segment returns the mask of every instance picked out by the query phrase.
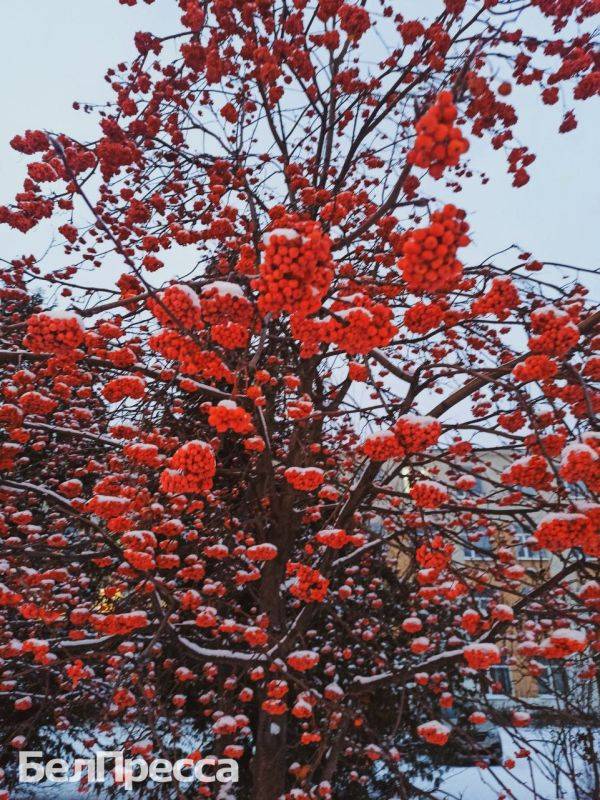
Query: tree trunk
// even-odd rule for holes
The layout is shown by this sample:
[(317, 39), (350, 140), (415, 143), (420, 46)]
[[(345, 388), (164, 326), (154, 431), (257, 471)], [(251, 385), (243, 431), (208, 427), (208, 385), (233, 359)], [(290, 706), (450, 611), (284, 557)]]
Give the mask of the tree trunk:
[(253, 800), (276, 800), (285, 792), (287, 724), (285, 716), (275, 717), (261, 710), (259, 717), (256, 739), (256, 747), (252, 763), (252, 773), (253, 783), (252, 796)]

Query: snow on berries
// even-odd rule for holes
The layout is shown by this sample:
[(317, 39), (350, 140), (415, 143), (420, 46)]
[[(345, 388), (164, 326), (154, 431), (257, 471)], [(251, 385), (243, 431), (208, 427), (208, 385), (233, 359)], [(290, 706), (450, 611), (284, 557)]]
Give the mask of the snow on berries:
[(313, 651), (303, 650), (298, 650), (289, 654), (286, 660), (288, 665), (297, 671), (306, 671), (314, 668), (319, 661), (319, 654)]
[(593, 491), (600, 492), (600, 457), (594, 448), (584, 443), (573, 443), (565, 448), (562, 452), (559, 473), (563, 479), (571, 483), (582, 481)]
[(223, 433), (230, 430), (240, 434), (244, 434), (251, 433), (254, 429), (250, 414), (244, 409), (231, 400), (222, 400), (216, 405), (210, 406), (208, 413), (208, 423), (216, 429), (218, 433)]
[(545, 658), (550, 659), (567, 658), (574, 654), (584, 652), (588, 645), (588, 638), (585, 630), (566, 628), (558, 628), (551, 632), (550, 636), (540, 643), (540, 655)]
[(375, 348), (388, 345), (397, 331), (397, 327), (392, 324), (393, 312), (384, 303), (375, 302), (362, 293), (356, 293), (350, 296), (337, 298), (329, 309), (330, 317), (321, 328), (322, 341), (335, 343), (343, 350), (351, 355), (366, 354)]
[(64, 311), (54, 310), (32, 315), (27, 322), (27, 333), (23, 340), (26, 347), (34, 353), (53, 353), (59, 355), (68, 355), (81, 346), (85, 339), (85, 333), (82, 321), (77, 314)]
[(420, 738), (424, 739), (427, 743), (439, 746), (445, 745), (450, 735), (450, 729), (442, 723), (436, 720), (431, 720), (421, 724), (417, 728), (417, 733)]
[(512, 464), (503, 471), (501, 475), (501, 481), (506, 485), (529, 487), (541, 490), (545, 490), (549, 489), (552, 482), (553, 476), (546, 459), (540, 455), (532, 455), (515, 460)]
[(597, 545), (600, 534), (598, 530), (594, 530), (589, 519), (585, 514), (575, 513), (553, 513), (547, 515), (541, 520), (536, 529), (534, 535), (539, 546), (553, 552), (558, 552), (575, 547), (581, 547), (584, 551)]
[(399, 417), (390, 430), (377, 432), (368, 436), (361, 446), (362, 452), (370, 459), (376, 461), (385, 461), (389, 459), (400, 459), (407, 455), (423, 452), (437, 443), (442, 431), (441, 425), (436, 418), (409, 413)]
[(361, 448), (363, 453), (370, 459), (374, 461), (386, 461), (390, 459), (401, 458), (404, 454), (404, 450), (393, 431), (389, 430), (375, 433), (367, 437)]
[(440, 179), (446, 167), (456, 167), (459, 163), (460, 157), (468, 151), (469, 147), (468, 141), (464, 138), (459, 128), (454, 123), (457, 117), (457, 111), (450, 91), (443, 91), (438, 94), (435, 102), (421, 117), (415, 125), (416, 135), (414, 146), (408, 155), (408, 161), (418, 167), (427, 169), (433, 178)]
[(262, 314), (287, 312), (306, 316), (318, 310), (333, 278), (333, 273), (330, 250), (330, 240), (317, 223), (311, 221), (291, 222), (291, 227), (275, 228), (264, 235), (262, 244), (263, 256), (260, 266), (260, 275), (252, 284), (259, 294), (258, 306)]
[(532, 352), (563, 357), (577, 344), (580, 335), (578, 329), (567, 312), (552, 306), (546, 306), (534, 310), (531, 314), (531, 326), (533, 333), (537, 334), (529, 338), (529, 347)]
[(433, 212), (429, 226), (410, 230), (403, 236), (402, 247), (402, 255), (397, 266), (409, 291), (418, 294), (431, 294), (448, 291), (456, 287), (462, 275), (463, 265), (456, 257), (458, 249), (470, 243), (467, 234), (469, 227), (465, 220), (465, 212), (452, 205), (446, 205), (442, 210)]
[(269, 543), (260, 543), (262, 544), (251, 545), (246, 551), (246, 557), (252, 561), (269, 561), (273, 560), (277, 557), (278, 551), (276, 545)]
[(441, 423), (436, 419), (429, 416), (421, 416), (410, 413), (399, 417), (392, 429), (397, 439), (404, 450), (408, 453), (418, 453), (423, 452), (437, 443), (441, 434)]
[(329, 584), (329, 580), (322, 575), (318, 570), (307, 565), (294, 562), (289, 562), (286, 566), (286, 574), (293, 577), (289, 584), (289, 591), (292, 596), (302, 600), (306, 603), (317, 602), (322, 602), (327, 594)]
[(160, 486), (163, 491), (170, 493), (197, 493), (210, 490), (216, 470), (216, 460), (212, 447), (204, 441), (192, 440), (179, 447), (167, 461), (168, 467), (160, 475)]
[(474, 643), (466, 646), (463, 650), (463, 655), (469, 666), (473, 669), (482, 670), (486, 670), (501, 663), (501, 657), (499, 649), (496, 645), (489, 643)]
[(148, 307), (161, 324), (166, 327), (176, 328), (181, 327), (192, 330), (203, 328), (200, 300), (195, 291), (189, 286), (182, 284), (174, 284), (158, 293), (156, 298), (150, 298), (147, 303)]
[(286, 481), (292, 485), (296, 490), (303, 491), (312, 491), (317, 488), (322, 484), (324, 477), (323, 469), (312, 467), (290, 467), (285, 470), (284, 474)]
[(333, 549), (340, 549), (346, 545), (350, 540), (350, 538), (345, 530), (341, 529), (323, 529), (315, 534), (315, 539), (317, 542)]
[(146, 385), (144, 379), (138, 376), (123, 376), (108, 381), (102, 388), (102, 394), (109, 403), (116, 403), (126, 399), (131, 399), (138, 400), (144, 397), (146, 389)]

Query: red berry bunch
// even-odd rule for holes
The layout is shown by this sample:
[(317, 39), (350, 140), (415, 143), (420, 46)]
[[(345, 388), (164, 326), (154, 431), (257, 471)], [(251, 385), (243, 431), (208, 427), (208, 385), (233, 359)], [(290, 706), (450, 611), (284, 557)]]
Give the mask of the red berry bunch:
[(408, 231), (403, 237), (402, 256), (398, 263), (398, 267), (409, 290), (415, 293), (445, 292), (455, 287), (462, 274), (463, 267), (456, 257), (458, 248), (466, 246), (469, 242), (467, 234), (469, 227), (465, 220), (465, 212), (449, 204), (440, 211), (434, 212), (431, 216), (431, 223), (427, 227)]
[(517, 380), (523, 383), (534, 381), (542, 381), (547, 380), (555, 376), (559, 370), (557, 364), (546, 355), (531, 355), (514, 367), (512, 374)]
[(430, 744), (441, 746), (445, 745), (450, 735), (450, 730), (447, 726), (436, 720), (430, 720), (418, 726), (417, 731), (418, 736)]
[(180, 284), (175, 284), (158, 293), (157, 299), (150, 298), (147, 303), (149, 309), (162, 325), (171, 328), (175, 328), (181, 326), (187, 329), (201, 329), (203, 325), (201, 314), (200, 298), (191, 287)]
[(18, 400), (19, 404), (25, 415), (34, 414), (45, 416), (53, 412), (57, 407), (57, 402), (50, 398), (36, 391), (30, 391), (23, 394)]
[(311, 467), (291, 467), (286, 469), (284, 474), (287, 481), (296, 489), (302, 491), (312, 491), (322, 484), (324, 478), (322, 469)]
[(566, 447), (562, 454), (560, 470), (559, 471), (562, 478), (570, 483), (585, 482), (592, 491), (596, 492), (600, 491), (600, 456), (593, 447), (583, 443), (575, 443)]
[(308, 566), (297, 562), (288, 562), (286, 569), (287, 575), (294, 575), (295, 577), (289, 588), (290, 594), (306, 603), (315, 602), (322, 602), (327, 593), (329, 582), (319, 571)]
[(410, 492), (411, 497), (417, 506), (430, 509), (437, 508), (448, 501), (448, 494), (445, 488), (434, 481), (424, 480), (416, 483), (411, 487)]
[(222, 400), (216, 405), (210, 407), (208, 414), (208, 421), (220, 434), (230, 430), (240, 434), (247, 434), (254, 430), (250, 414), (244, 409), (237, 405), (234, 401), (226, 400)]
[(322, 300), (330, 285), (333, 275), (329, 238), (315, 221), (292, 222), (293, 227), (286, 228), (280, 227), (268, 232), (263, 239), (262, 247), (264, 252), (260, 267), (260, 277), (252, 281), (252, 287), (259, 292), (259, 308), (262, 314), (270, 312), (278, 314), (284, 311), (304, 316), (316, 312), (322, 304)]
[(115, 378), (107, 382), (102, 389), (102, 394), (109, 403), (116, 403), (126, 398), (135, 399), (141, 399), (145, 393), (145, 382), (141, 377), (135, 376), (126, 376)]
[(341, 529), (325, 529), (320, 531), (315, 535), (315, 539), (317, 542), (333, 549), (342, 549), (350, 540), (350, 538), (345, 530)]
[(493, 666), (500, 664), (501, 660), (500, 651), (496, 645), (489, 643), (474, 643), (466, 646), (463, 650), (463, 655), (469, 666), (473, 669), (482, 670), (486, 670)]
[(558, 552), (575, 547), (580, 547), (585, 550), (595, 542), (597, 544), (600, 534), (592, 529), (592, 524), (586, 515), (578, 513), (572, 514), (562, 513), (548, 515), (542, 519), (535, 532), (535, 537), (540, 546), (552, 552)]
[(27, 333), (24, 339), (25, 346), (34, 353), (53, 353), (62, 355), (67, 354), (80, 346), (84, 341), (85, 335), (82, 322), (76, 314), (58, 311), (48, 311), (30, 316), (27, 325)]
[(410, 413), (401, 416), (393, 426), (393, 430), (402, 448), (408, 453), (417, 453), (422, 452), (437, 443), (441, 434), (441, 425), (437, 419), (427, 416), (421, 416)]
[(576, 653), (582, 652), (586, 649), (588, 644), (585, 631), (567, 628), (560, 628), (553, 631), (547, 639), (543, 640), (540, 644), (540, 655), (547, 659), (566, 658)]
[(550, 488), (553, 476), (548, 467), (547, 460), (541, 455), (533, 455), (526, 457), (520, 458), (503, 471), (501, 478), (504, 485), (529, 487), (541, 490), (545, 490)]
[(547, 306), (534, 310), (531, 315), (532, 332), (539, 334), (529, 339), (529, 346), (532, 352), (558, 356), (565, 356), (577, 343), (579, 339), (579, 331), (567, 312), (552, 306)]
[(412, 332), (420, 334), (424, 334), (440, 326), (444, 318), (444, 311), (440, 304), (432, 303), (417, 302), (406, 311), (404, 317), (404, 325)]
[(457, 116), (457, 111), (450, 91), (443, 91), (438, 94), (435, 102), (416, 123), (416, 137), (413, 149), (408, 153), (408, 161), (418, 167), (428, 169), (430, 175), (436, 179), (440, 179), (446, 167), (454, 167), (458, 165), (461, 156), (468, 151), (469, 147), (468, 141), (463, 137), (459, 128), (453, 124)]
[(516, 308), (520, 303), (520, 298), (518, 290), (510, 279), (494, 278), (490, 289), (483, 295), (474, 301), (471, 307), (473, 315), (482, 315), (491, 314), (502, 320), (506, 319), (509, 315), (510, 310)]
[(360, 6), (344, 3), (338, 10), (338, 16), (340, 20), (340, 26), (346, 33), (351, 41), (357, 42), (371, 26), (370, 16), (366, 10)]
[(228, 350), (241, 349), (245, 348), (249, 342), (250, 333), (247, 327), (235, 322), (226, 322), (213, 325), (211, 329), (211, 336), (213, 341)]
[(358, 293), (351, 296), (339, 298), (331, 306), (331, 317), (326, 328), (324, 341), (335, 342), (341, 349), (350, 354), (365, 354), (376, 348), (388, 345), (393, 337), (397, 332), (397, 328), (391, 322), (393, 315), (392, 310), (382, 303), (378, 303), (362, 293)]
[(289, 654), (286, 660), (289, 666), (298, 671), (305, 671), (314, 668), (319, 661), (319, 656), (317, 652), (302, 650), (300, 651), (295, 651)]
[(210, 490), (216, 470), (216, 461), (213, 449), (205, 442), (198, 440), (192, 440), (178, 448), (168, 462), (169, 468), (162, 472), (160, 478), (160, 486), (163, 491), (171, 493), (195, 493)]
[(255, 313), (253, 305), (244, 295), (242, 287), (232, 282), (224, 281), (215, 281), (205, 285), (202, 289), (201, 295), (202, 317), (207, 324), (214, 325), (226, 321), (235, 322), (247, 328), (251, 327)]

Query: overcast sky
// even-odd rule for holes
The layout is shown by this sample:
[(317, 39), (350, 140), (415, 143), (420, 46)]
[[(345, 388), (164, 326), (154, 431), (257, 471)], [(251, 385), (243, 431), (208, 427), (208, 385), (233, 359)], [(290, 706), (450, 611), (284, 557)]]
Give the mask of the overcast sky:
[[(179, 27), (174, 0), (158, 0), (152, 7), (142, 3), (134, 8), (122, 6), (115, 0), (0, 0), (0, 55), (4, 72), (0, 88), (0, 203), (6, 203), (21, 186), (27, 159), (8, 147), (12, 136), (29, 128), (60, 130), (82, 138), (96, 133), (94, 116), (72, 110), (73, 100), (92, 102), (106, 99), (109, 90), (102, 77), (106, 68), (132, 56), (134, 31), (172, 32)], [(471, 258), (482, 258), (515, 242), (532, 251), (538, 258), (592, 267), (598, 265), (598, 230), (600, 213), (599, 148), (600, 104), (593, 100), (576, 106), (579, 128), (565, 136), (555, 133), (563, 113), (559, 106), (547, 110), (530, 94), (518, 95), (521, 117), (518, 131), (521, 141), (539, 156), (530, 170), (533, 179), (524, 189), (512, 190), (504, 156), (476, 142), (472, 148), (477, 166), (489, 174), (491, 180), (484, 188), (476, 180), (469, 181), (462, 195), (441, 197), (468, 209), (474, 241)], [(3, 227), (0, 231), (1, 257), (8, 258), (26, 251), (41, 254), (57, 222), (44, 228), (26, 238)], [(405, 0), (407, 12), (418, 16), (419, 0)]]

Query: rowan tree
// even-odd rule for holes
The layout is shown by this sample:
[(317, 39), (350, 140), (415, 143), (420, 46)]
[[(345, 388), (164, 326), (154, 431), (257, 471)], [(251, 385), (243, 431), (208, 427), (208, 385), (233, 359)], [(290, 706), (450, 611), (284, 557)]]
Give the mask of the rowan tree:
[[(582, 272), (565, 266), (569, 279), (514, 245), (503, 258), (470, 265), (465, 254), (473, 234), (459, 196), (465, 180), (488, 179), (468, 153), (474, 139), (504, 153), (515, 190), (527, 183), (534, 154), (513, 133), (519, 115), (510, 93), (564, 109), (560, 135), (576, 127), (574, 105), (600, 93), (593, 0), (448, 0), (411, 12), (383, 2), (178, 0), (170, 35), (135, 34), (136, 57), (106, 72), (113, 100), (96, 110), (99, 134), (89, 143), (43, 128), (14, 136), (12, 147), (27, 157), (27, 177), (12, 203), (0, 208), (0, 221), (25, 233), (46, 219), (56, 220), (63, 253), (14, 258), (2, 268), (1, 432), (0, 697), (9, 722), (6, 762), (38, 736), (41, 724), (63, 731), (92, 718), (100, 726), (140, 724), (147, 735), (129, 742), (132, 753), (162, 753), (165, 723), (174, 734), (191, 718), (203, 750), (235, 758), (245, 767), (231, 796), (261, 800), (376, 796), (380, 784), (404, 798), (429, 795), (414, 784), (421, 753), (448, 746), (442, 708), (466, 703), (476, 726), (489, 715), (490, 668), (515, 657), (534, 676), (543, 658), (572, 666), (583, 686), (596, 681), (600, 476), (598, 319)], [(530, 548), (549, 550), (558, 566), (553, 573), (518, 563), (524, 535)], [(464, 542), (487, 559), (484, 568), (456, 558)], [(506, 454), (506, 469), (498, 473), (489, 459), (495, 449)], [(511, 724), (527, 724), (527, 708), (516, 709)], [(143, 792), (156, 797), (181, 790), (162, 786)], [(188, 790), (222, 797), (209, 785)]]

